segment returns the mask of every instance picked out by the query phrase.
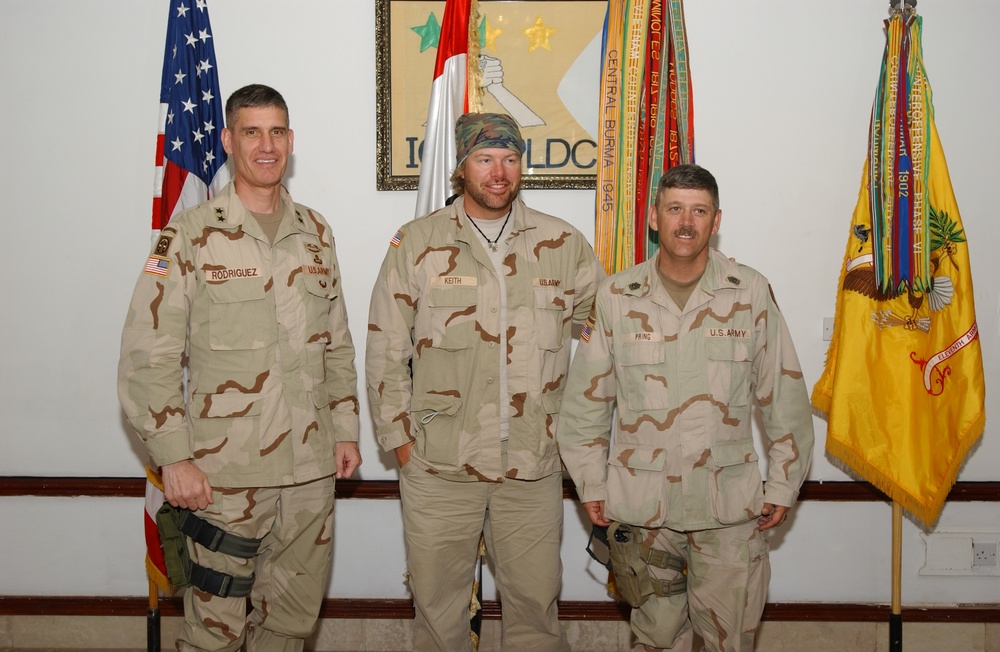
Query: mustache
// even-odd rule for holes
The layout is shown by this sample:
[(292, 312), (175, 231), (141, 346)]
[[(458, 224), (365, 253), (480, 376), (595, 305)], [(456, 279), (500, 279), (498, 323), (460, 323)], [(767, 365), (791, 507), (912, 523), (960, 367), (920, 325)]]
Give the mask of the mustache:
[(674, 231), (674, 235), (678, 237), (693, 237), (696, 235), (696, 231), (690, 226), (684, 226), (680, 227)]

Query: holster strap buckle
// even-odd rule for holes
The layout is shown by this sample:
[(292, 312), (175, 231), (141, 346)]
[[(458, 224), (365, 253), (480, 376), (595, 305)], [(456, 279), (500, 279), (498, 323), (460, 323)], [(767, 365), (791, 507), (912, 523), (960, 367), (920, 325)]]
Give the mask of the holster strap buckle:
[(674, 595), (686, 593), (687, 587), (687, 576), (682, 576), (670, 581), (652, 578), (652, 582), (654, 591), (658, 597), (668, 597)]
[(245, 538), (225, 531), (186, 510), (181, 510), (179, 526), (180, 530), (198, 544), (211, 551), (246, 559), (252, 558), (256, 555), (261, 543), (260, 539)]
[(208, 568), (192, 562), (190, 574), (190, 583), (201, 590), (223, 598), (234, 597), (232, 598), (243, 597), (250, 593), (255, 580), (255, 573), (248, 577), (237, 577)]
[(640, 556), (647, 564), (664, 569), (671, 569), (681, 573), (686, 573), (686, 568), (685, 560), (682, 557), (671, 554), (664, 550), (654, 549), (647, 546), (643, 546), (640, 552)]

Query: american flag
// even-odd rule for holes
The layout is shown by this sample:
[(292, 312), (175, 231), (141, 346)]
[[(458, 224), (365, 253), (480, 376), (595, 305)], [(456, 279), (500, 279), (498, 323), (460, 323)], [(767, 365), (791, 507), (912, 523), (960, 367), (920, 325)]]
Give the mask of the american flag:
[(152, 230), (162, 229), (174, 214), (203, 202), (220, 190), (230, 179), (225, 163), (227, 158), (221, 143), (221, 131), (224, 125), (224, 109), (220, 94), (213, 37), (206, 0), (170, 0), (160, 96), (160, 126), (156, 144), (156, 170), (152, 216)]
[(144, 272), (164, 277), (168, 275), (170, 261), (168, 259), (156, 256), (150, 256), (145, 266)]
[[(174, 214), (206, 201), (228, 183), (230, 176), (225, 164), (227, 157), (221, 142), (221, 131), (224, 126), (224, 109), (220, 94), (214, 44), (206, 0), (170, 0), (160, 96), (160, 119), (156, 145), (156, 162), (151, 226), (155, 233), (163, 228)], [(164, 592), (173, 592), (166, 571), (155, 515), (164, 501), (162, 486), (158, 473), (148, 466), (144, 516), (144, 528), (147, 547), (146, 566), (149, 578)], [(151, 255), (143, 271), (163, 276), (167, 273), (169, 262)]]

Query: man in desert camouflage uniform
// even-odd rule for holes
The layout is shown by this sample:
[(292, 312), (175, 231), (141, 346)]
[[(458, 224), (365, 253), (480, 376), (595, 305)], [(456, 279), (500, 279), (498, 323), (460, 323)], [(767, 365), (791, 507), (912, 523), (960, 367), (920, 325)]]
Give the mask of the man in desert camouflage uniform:
[[(707, 651), (752, 651), (771, 573), (764, 531), (783, 522), (809, 467), (813, 445), (813, 430), (807, 393), (795, 351), (767, 280), (753, 269), (732, 262), (708, 244), (721, 221), (716, 180), (707, 170), (691, 164), (669, 169), (659, 184), (651, 226), (659, 235), (659, 252), (653, 259), (610, 277), (600, 288), (570, 372), (558, 434), (559, 447), (592, 523), (639, 541), (655, 592), (631, 613), (638, 649), (691, 650), (694, 631), (704, 639)], [(766, 487), (762, 485), (751, 429), (753, 400), (757, 400), (767, 441), (768, 469)]]
[[(175, 216), (163, 230), (137, 284), (123, 333), (118, 390), (126, 415), (161, 470), (166, 499), (235, 537), (262, 541), (248, 559), (216, 552), (187, 540), (192, 561), (214, 577), (232, 576), (237, 591), (196, 585), (185, 594), (185, 622), (177, 650), (238, 650), (246, 638), (247, 650), (299, 651), (315, 624), (331, 568), (334, 477), (349, 477), (360, 463), (354, 350), (349, 333), (338, 264), (329, 224), (317, 213), (293, 201), (280, 184), (294, 143), (284, 98), (269, 86), (251, 85), (236, 91), (227, 102), (223, 144), (234, 163), (235, 179), (213, 199)], [(250, 592), (254, 610), (248, 615), (243, 591)]]
[(398, 457), (410, 589), (416, 608), (414, 650), (470, 651), (469, 610), (470, 586), (481, 533), (485, 536), (503, 606), (503, 640), (505, 650), (560, 651), (569, 650), (558, 620), (556, 601), (561, 585), (560, 547), (562, 523), (561, 468), (554, 437), (570, 352), (572, 323), (585, 320), (603, 271), (584, 235), (565, 222), (530, 209), (517, 197), (520, 183), (522, 142), (516, 122), (503, 114), (465, 114), (456, 122), (457, 166), (452, 181), (459, 198), (450, 206), (404, 225), (393, 238), (373, 291), (366, 356), (367, 385), (380, 445)]

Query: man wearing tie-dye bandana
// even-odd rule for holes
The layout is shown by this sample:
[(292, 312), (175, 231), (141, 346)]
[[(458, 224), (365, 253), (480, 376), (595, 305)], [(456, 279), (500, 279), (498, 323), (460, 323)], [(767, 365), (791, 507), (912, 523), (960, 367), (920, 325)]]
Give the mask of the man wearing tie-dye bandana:
[(503, 610), (503, 649), (536, 652), (569, 650), (558, 620), (556, 600), (561, 586), (562, 474), (554, 436), (569, 359), (572, 325), (587, 318), (603, 270), (586, 238), (568, 223), (530, 209), (519, 198), (522, 140), (514, 119), (502, 114), (465, 114), (456, 122), (457, 166), (451, 182), (459, 196), (450, 206), (402, 226), (392, 239), (372, 294), (366, 357), (367, 384), (378, 440), (384, 450), (394, 452), (398, 462), (409, 580), (416, 611), (414, 650), (470, 651), (469, 620), (470, 590), (481, 533), (493, 565)]

